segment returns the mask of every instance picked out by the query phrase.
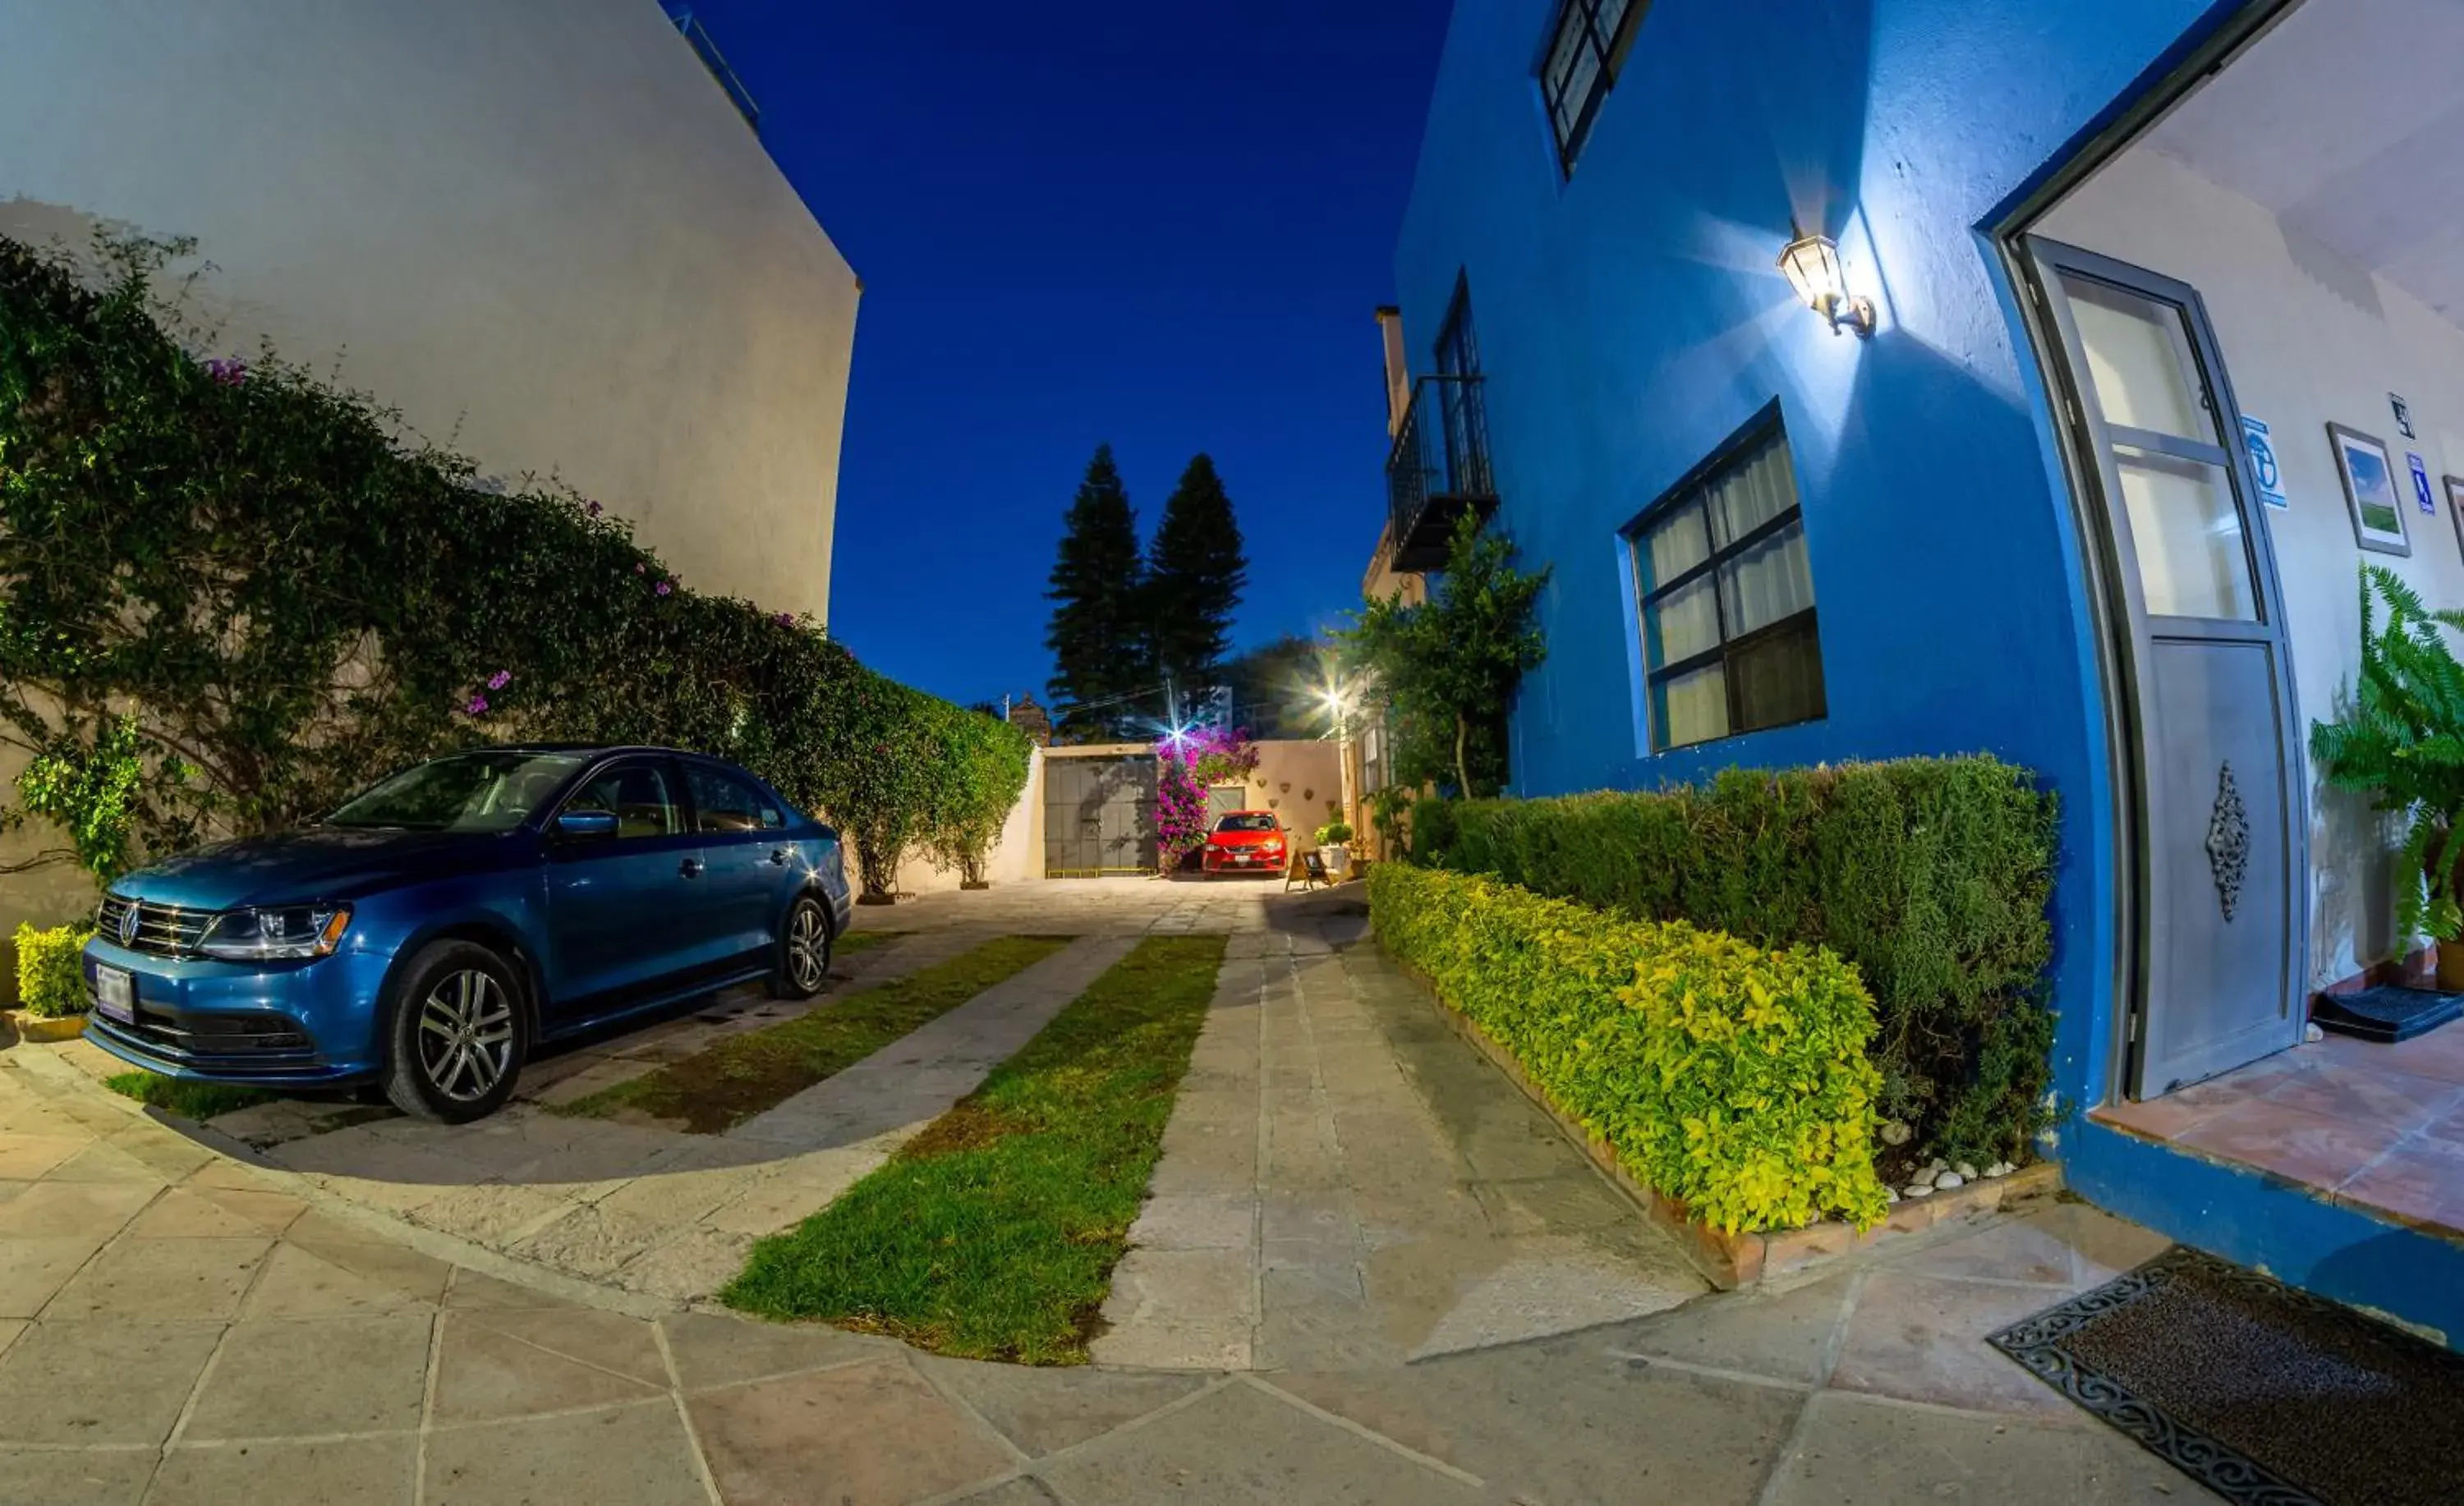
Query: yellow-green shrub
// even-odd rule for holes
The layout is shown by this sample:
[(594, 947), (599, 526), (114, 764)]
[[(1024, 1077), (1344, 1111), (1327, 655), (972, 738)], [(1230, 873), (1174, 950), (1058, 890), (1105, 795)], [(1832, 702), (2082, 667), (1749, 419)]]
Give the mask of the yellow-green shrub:
[(1873, 1003), (1855, 969), (1823, 949), (1767, 949), (1684, 924), (1638, 921), (1535, 894), (1490, 879), (1384, 862), (1369, 873), (1373, 922), (1382, 944), (1515, 1059), (1560, 1109), (1608, 1144), (1634, 1176), (1723, 1231), (1786, 1229), (1835, 1216), (1870, 1226), (1887, 1206), (1871, 1156), (1879, 1076), (1866, 1052), (1877, 1024)]
[(21, 1006), (37, 1017), (58, 1017), (86, 1011), (88, 1000), (80, 965), (81, 949), (93, 933), (90, 926), (80, 924), (43, 928), (22, 923), (14, 933), (18, 998)]
[(2027, 1159), (2043, 1118), (2055, 1018), (2043, 1002), (2054, 940), (2049, 909), (2057, 838), (2057, 802), (2028, 771), (1977, 754), (1775, 771), (1727, 769), (1703, 785), (1532, 799), (1421, 802), (1412, 810), (1412, 859), (1432, 867), (1488, 875), (1537, 893), (1646, 920), (1683, 920), (1766, 946), (1820, 945), (1852, 963), (1874, 996), (1881, 1028), (1873, 1055), (1883, 1075), (1881, 1112), (1915, 1129), (1901, 1156), (1921, 1165), (1929, 1156), (1977, 1163)]

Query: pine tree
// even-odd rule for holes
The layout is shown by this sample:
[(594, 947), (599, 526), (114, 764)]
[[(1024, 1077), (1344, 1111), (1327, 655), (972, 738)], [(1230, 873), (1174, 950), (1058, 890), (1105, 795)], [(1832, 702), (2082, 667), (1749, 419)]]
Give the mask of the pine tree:
[(1168, 500), (1148, 557), (1147, 576), (1152, 658), (1155, 669), (1182, 693), (1214, 684), (1222, 666), (1234, 615), (1246, 581), (1246, 561), (1232, 504), (1209, 456), (1201, 453), (1192, 459)]
[(1111, 735), (1132, 709), (1115, 698), (1139, 694), (1154, 684), (1145, 652), (1147, 630), (1145, 584), (1134, 513), (1108, 444), (1097, 448), (1067, 514), (1045, 598), (1055, 602), (1045, 642), (1056, 663), (1049, 684), (1059, 731), (1069, 736)]

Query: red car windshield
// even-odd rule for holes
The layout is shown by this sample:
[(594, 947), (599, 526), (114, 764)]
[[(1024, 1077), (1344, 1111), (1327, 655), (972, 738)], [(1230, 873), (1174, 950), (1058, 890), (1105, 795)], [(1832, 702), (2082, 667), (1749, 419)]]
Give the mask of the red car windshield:
[(1270, 833), (1280, 830), (1277, 818), (1271, 814), (1254, 813), (1235, 813), (1221, 817), (1214, 829), (1218, 833), (1241, 832), (1253, 833), (1265, 832)]

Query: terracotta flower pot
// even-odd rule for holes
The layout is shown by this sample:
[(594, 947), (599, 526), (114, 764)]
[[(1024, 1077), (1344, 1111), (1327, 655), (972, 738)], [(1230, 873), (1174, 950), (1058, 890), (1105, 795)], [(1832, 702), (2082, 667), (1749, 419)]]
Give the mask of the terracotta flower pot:
[(2437, 942), (2435, 978), (2439, 992), (2452, 993), (2464, 993), (2464, 940)]

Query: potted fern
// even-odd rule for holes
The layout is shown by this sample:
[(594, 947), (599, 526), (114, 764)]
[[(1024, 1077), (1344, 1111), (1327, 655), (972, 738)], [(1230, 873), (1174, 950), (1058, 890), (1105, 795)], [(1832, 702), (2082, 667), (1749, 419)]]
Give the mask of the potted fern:
[[(2464, 850), (2457, 847), (2459, 825), (2464, 825), (2464, 671), (2446, 633), (2464, 629), (2464, 611), (2431, 611), (2407, 583), (2385, 567), (2365, 565), (2361, 589), (2362, 660), (2351, 704), (2335, 723), (2313, 723), (2311, 753), (2330, 785), (2370, 796), (2375, 808), (2407, 819), (2396, 889), (2394, 949), (2399, 956), (2422, 936), (2437, 942), (2437, 983), (2442, 992), (2464, 992)], [(2377, 603), (2384, 602), (2385, 622), (2378, 622)]]

